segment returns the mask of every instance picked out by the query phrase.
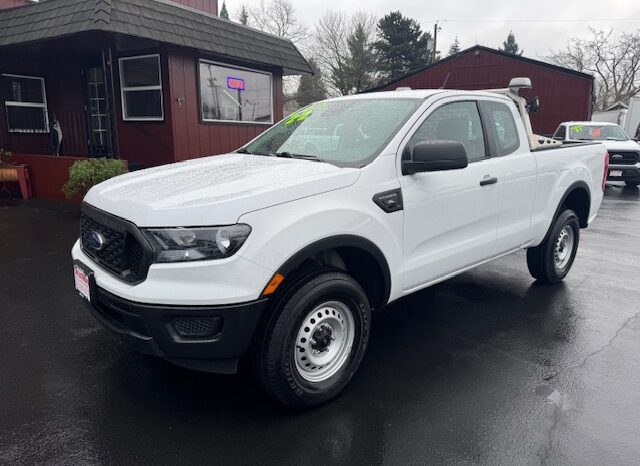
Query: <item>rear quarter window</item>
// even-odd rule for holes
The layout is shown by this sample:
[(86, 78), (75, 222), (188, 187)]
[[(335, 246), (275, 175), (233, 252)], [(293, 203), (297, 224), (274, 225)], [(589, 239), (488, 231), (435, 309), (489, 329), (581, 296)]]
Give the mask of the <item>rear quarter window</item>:
[(554, 139), (561, 140), (565, 140), (566, 136), (566, 126), (562, 125), (560, 125), (557, 129), (553, 136)]
[(520, 146), (520, 139), (515, 120), (511, 109), (504, 103), (492, 101), (485, 101), (483, 104), (495, 129), (496, 142), (495, 155), (500, 156), (508, 155), (516, 151)]

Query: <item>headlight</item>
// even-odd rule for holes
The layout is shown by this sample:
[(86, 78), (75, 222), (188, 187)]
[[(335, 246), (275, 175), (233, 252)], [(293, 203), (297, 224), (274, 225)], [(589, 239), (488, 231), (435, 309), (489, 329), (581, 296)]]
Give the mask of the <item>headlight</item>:
[(251, 232), (251, 228), (243, 223), (229, 226), (198, 228), (174, 228), (142, 229), (145, 235), (153, 245), (155, 252), (155, 262), (161, 263), (221, 259), (233, 255), (243, 244)]

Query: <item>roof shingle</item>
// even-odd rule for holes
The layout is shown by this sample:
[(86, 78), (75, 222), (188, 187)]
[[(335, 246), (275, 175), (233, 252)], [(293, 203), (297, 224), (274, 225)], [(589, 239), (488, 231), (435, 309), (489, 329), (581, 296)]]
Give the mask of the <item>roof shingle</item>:
[(197, 49), (250, 62), (280, 67), (288, 74), (311, 73), (309, 65), (292, 42), (233, 22), (164, 0), (47, 0), (37, 3), (0, 11), (0, 47), (21, 44), (90, 31), (103, 31), (124, 34)]

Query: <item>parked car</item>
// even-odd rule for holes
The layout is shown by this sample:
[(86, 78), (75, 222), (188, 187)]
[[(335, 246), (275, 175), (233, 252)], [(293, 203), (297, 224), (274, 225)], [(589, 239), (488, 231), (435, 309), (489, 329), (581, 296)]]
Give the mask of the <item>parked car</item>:
[(561, 123), (554, 134), (553, 138), (564, 143), (587, 142), (598, 141), (605, 145), (610, 155), (610, 162), (607, 180), (612, 181), (624, 181), (627, 186), (640, 186), (640, 145), (629, 137), (625, 131), (617, 124), (601, 122), (566, 122)]
[[(80, 238), (73, 247), (75, 286), (97, 319), (142, 352), (157, 355), (183, 367), (223, 373), (235, 373), (241, 356), (251, 357), (258, 382), (271, 396), (290, 407), (313, 406), (335, 397), (353, 377), (365, 353), (371, 329), (371, 310), (511, 252), (526, 249), (529, 272), (543, 284), (562, 281), (573, 265), (581, 231), (595, 218), (603, 197), (606, 151), (601, 144), (554, 145), (555, 141), (531, 134), (526, 102), (517, 91), (531, 83), (526, 79), (515, 79), (511, 88), (492, 92), (437, 90), (405, 90), (344, 97), (313, 104), (279, 123), (234, 153), (153, 168), (117, 177), (90, 189), (82, 205)], [(321, 128), (326, 142), (312, 128)]]

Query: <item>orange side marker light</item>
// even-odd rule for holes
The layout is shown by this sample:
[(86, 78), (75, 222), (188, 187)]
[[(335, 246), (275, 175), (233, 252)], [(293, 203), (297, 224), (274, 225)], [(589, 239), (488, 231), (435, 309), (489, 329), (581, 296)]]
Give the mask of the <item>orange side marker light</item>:
[(284, 279), (283, 275), (279, 273), (275, 273), (274, 275), (262, 292), (262, 296), (268, 296), (274, 293), (277, 289)]

